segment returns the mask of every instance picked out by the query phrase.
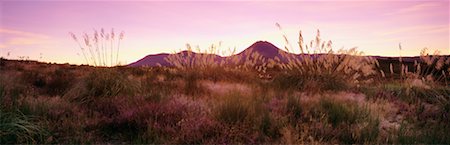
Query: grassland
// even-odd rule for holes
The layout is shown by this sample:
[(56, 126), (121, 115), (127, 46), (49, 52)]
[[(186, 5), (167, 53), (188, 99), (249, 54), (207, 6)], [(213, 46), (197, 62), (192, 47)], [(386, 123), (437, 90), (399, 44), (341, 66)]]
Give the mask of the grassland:
[[(374, 64), (373, 72), (360, 78), (353, 77), (360, 69), (353, 70), (348, 76), (337, 70), (314, 70), (319, 67), (287, 69), (268, 69), (265, 73), (271, 77), (261, 77), (263, 72), (252, 69), (233, 69), (225, 67), (205, 67), (201, 69), (168, 67), (143, 67), (139, 68), (123, 67), (108, 68), (59, 64), (51, 64), (28, 61), (18, 61), (1, 59), (0, 82), (0, 143), (176, 143), (187, 144), (210, 143), (284, 143), (288, 144), (305, 143), (439, 143), (448, 144), (450, 127), (450, 86), (446, 84), (447, 78), (432, 81), (433, 73), (413, 77), (411, 73), (403, 78), (399, 72), (389, 72), (389, 64), (379, 64), (379, 69)], [(442, 67), (448, 69), (448, 63)], [(383, 68), (386, 73), (382, 75)]]
[[(331, 41), (322, 42), (319, 36), (307, 46), (300, 37), (299, 44), (302, 54), (301, 59), (284, 52), (283, 57), (284, 61), (278, 58), (268, 60), (257, 54), (252, 54), (238, 60), (226, 60), (234, 63), (212, 61), (211, 55), (187, 53), (182, 56), (173, 55), (166, 59), (174, 67), (100, 67), (42, 63), (41, 62), (0, 59), (0, 144), (18, 143), (69, 144), (91, 143), (134, 144), (148, 143), (163, 144), (237, 144), (272, 143), (293, 144), (368, 143), (372, 144), (395, 143), (403, 144), (424, 143), (450, 144), (450, 73), (450, 58), (445, 56), (421, 54), (420, 60), (413, 62), (398, 60), (379, 60), (364, 56), (355, 49), (336, 51), (331, 50)], [(316, 48), (313, 54), (311, 48)]]

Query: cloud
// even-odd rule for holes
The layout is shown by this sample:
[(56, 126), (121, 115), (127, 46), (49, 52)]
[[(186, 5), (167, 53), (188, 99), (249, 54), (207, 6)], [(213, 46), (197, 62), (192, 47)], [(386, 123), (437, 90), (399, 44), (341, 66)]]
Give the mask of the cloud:
[(9, 39), (6, 43), (6, 44), (11, 46), (14, 45), (30, 45), (39, 44), (43, 42), (41, 41), (43, 40), (34, 38), (26, 37), (16, 37)]
[(394, 15), (407, 14), (417, 12), (428, 10), (433, 8), (436, 7), (440, 6), (441, 5), (437, 3), (433, 3), (429, 2), (430, 3), (424, 3), (418, 4), (404, 8), (399, 9), (396, 11), (388, 13), (385, 14), (388, 15)]
[(49, 38), (49, 36), (41, 34), (40, 34), (29, 32), (22, 31), (9, 29), (0, 28), (0, 34), (5, 34), (13, 36), (17, 36), (30, 37), (45, 38)]
[(399, 28), (392, 30), (384, 32), (378, 33), (378, 35), (385, 36), (399, 34), (404, 33), (408, 33), (425, 34), (436, 33), (445, 32), (449, 32), (449, 27), (446, 25), (421, 25), (419, 26), (414, 26)]
[(0, 28), (0, 35), (2, 35), (3, 36), (0, 47), (3, 48), (16, 47), (25, 45), (29, 46), (30, 45), (34, 45), (47, 44), (51, 42), (49, 38), (52, 38), (46, 35), (35, 33), (23, 31), (10, 29), (6, 29)]

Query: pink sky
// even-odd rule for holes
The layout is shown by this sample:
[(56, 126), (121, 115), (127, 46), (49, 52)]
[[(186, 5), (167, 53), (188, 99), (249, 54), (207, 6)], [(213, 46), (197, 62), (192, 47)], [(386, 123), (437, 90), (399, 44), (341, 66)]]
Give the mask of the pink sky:
[(185, 48), (186, 43), (206, 49), (209, 45), (222, 42), (222, 49), (235, 48), (241, 51), (256, 41), (261, 40), (269, 41), (282, 49), (285, 45), (283, 38), (275, 23), (280, 23), (292, 44), (296, 44), (298, 37), (298, 31), (302, 30), (305, 40), (309, 41), (314, 38), (316, 29), (320, 29), (323, 40), (332, 40), (335, 48), (350, 48), (355, 47), (369, 55), (397, 56), (401, 53), (398, 48), (399, 42), (403, 45), (402, 55), (417, 56), (422, 48), (427, 47), (431, 50), (439, 50), (443, 54), (450, 54), (449, 45), (449, 1), (445, 0), (441, 1), (355, 1), (351, 2), (335, 1), (288, 1), (284, 2), (266, 1), (249, 1), (217, 2), (199, 1), (195, 2), (183, 1), (160, 2), (154, 1), (135, 1), (129, 2), (117, 1), (11, 1), (0, 1), (0, 56), (16, 59), (20, 56), (25, 56), (42, 61), (79, 64), (84, 62), (83, 57), (76, 55), (81, 53), (77, 45), (69, 36), (68, 31), (80, 34), (84, 32), (92, 33), (94, 29), (104, 28), (109, 29), (113, 28), (118, 31), (125, 31), (125, 37), (121, 46), (120, 60), (123, 64), (133, 62), (149, 54), (178, 51)]

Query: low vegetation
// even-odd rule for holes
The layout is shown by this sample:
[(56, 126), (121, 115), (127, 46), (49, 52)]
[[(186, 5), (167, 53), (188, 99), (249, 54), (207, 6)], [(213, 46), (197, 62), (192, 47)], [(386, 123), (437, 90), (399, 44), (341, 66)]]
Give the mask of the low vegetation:
[[(286, 61), (280, 58), (270, 59), (261, 58), (258, 54), (245, 58), (235, 58), (233, 62), (250, 61), (244, 64), (237, 63), (228, 65), (224, 62), (212, 60), (211, 53), (194, 56), (194, 60), (188, 60), (189, 51), (184, 54), (171, 56), (167, 59), (174, 67), (97, 67), (60, 64), (49, 64), (30, 61), (20, 61), (1, 59), (0, 76), (0, 143), (82, 144), (86, 143), (137, 144), (145, 143), (166, 144), (253, 144), (261, 143), (302, 144), (354, 144), (405, 143), (450, 144), (450, 97), (449, 76), (450, 57), (422, 53), (421, 60), (416, 62), (395, 61), (389, 62), (364, 56), (355, 49), (335, 51), (331, 49), (331, 41), (321, 41), (319, 32), (316, 39), (306, 46), (301, 35), (299, 41), (302, 57), (295, 57), (283, 51)], [(98, 51), (86, 60), (101, 66), (106, 65), (106, 57), (100, 46)]]

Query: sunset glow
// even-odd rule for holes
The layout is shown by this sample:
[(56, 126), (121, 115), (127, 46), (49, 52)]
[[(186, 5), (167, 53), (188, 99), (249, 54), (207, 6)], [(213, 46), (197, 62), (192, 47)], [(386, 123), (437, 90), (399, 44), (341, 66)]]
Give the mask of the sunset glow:
[[(401, 55), (406, 56), (417, 56), (422, 48), (427, 47), (431, 50), (437, 50), (444, 54), (450, 54), (449, 45), (449, 0), (442, 1), (380, 1), (376, 2), (364, 1), (348, 2), (334, 1), (260, 2), (256, 1), (238, 2), (174, 2), (138, 1), (129, 2), (117, 1), (112, 2), (100, 1), (0, 1), (0, 56), (5, 58), (16, 59), (22, 56), (27, 56), (31, 59), (49, 62), (81, 64), (85, 62), (77, 45), (70, 37), (68, 32), (73, 32), (79, 35), (85, 32), (92, 35), (94, 28), (98, 30), (102, 28), (109, 30), (113, 28), (119, 32), (124, 31), (125, 37), (121, 45), (120, 60), (122, 64), (127, 64), (135, 61), (149, 54), (174, 52), (185, 48), (186, 43), (205, 49), (211, 45), (221, 43), (221, 49), (237, 48), (238, 53), (258, 40), (269, 41), (281, 49), (286, 45), (281, 34), (286, 33), (291, 43), (296, 47), (299, 31), (301, 30), (307, 43), (314, 38), (316, 30), (320, 28), (322, 39), (333, 40), (333, 45), (335, 49), (356, 47), (367, 55), (397, 56), (401, 53), (397, 44), (402, 43)], [(283, 27), (282, 32), (275, 26), (277, 22)]]

